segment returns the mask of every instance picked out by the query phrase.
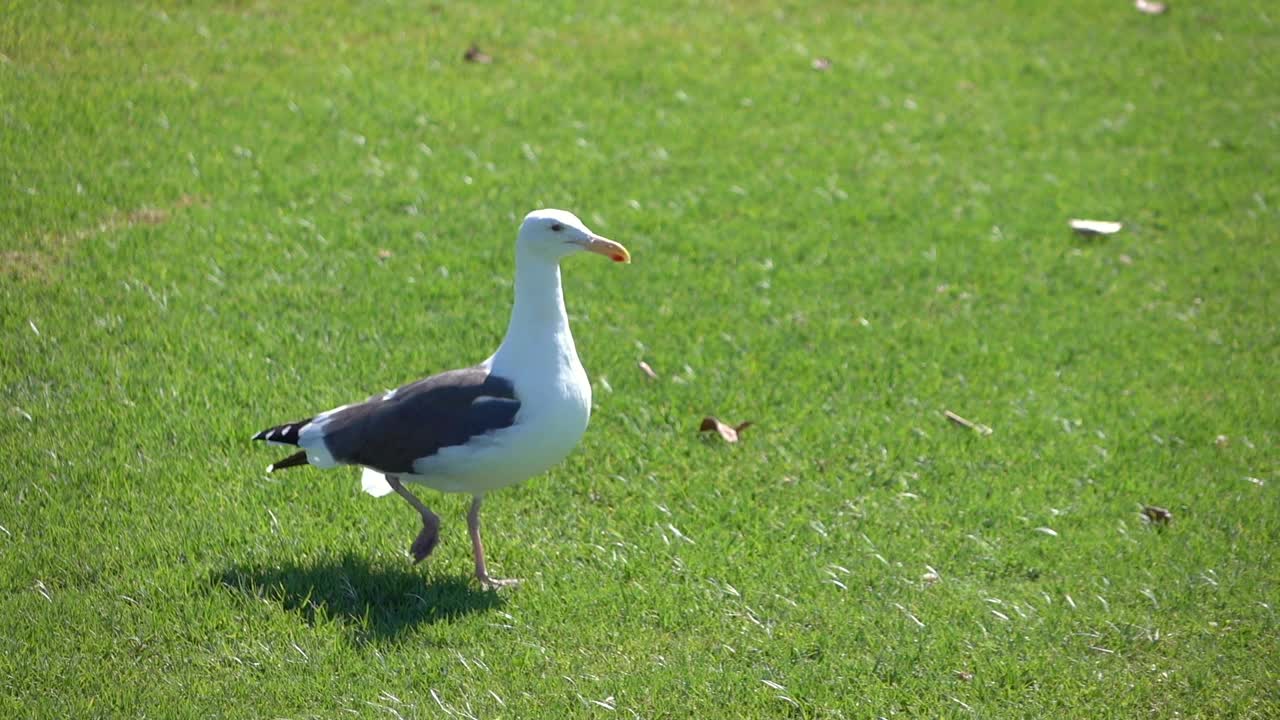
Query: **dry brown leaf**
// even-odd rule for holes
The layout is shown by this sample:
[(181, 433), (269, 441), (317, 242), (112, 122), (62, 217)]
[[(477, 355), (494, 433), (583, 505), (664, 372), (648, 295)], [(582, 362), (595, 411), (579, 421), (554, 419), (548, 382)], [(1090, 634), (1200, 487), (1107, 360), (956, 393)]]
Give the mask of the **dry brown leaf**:
[(733, 443), (738, 442), (741, 432), (754, 424), (750, 421), (746, 421), (734, 426), (729, 425), (713, 416), (708, 416), (703, 419), (699, 429), (700, 432), (707, 432), (715, 429), (726, 442)]
[(1152, 523), (1166, 525), (1172, 521), (1173, 515), (1169, 509), (1163, 507), (1148, 505), (1144, 505), (1143, 510), (1144, 516)]
[(639, 361), (638, 366), (642, 372), (643, 372), (651, 379), (656, 380), (660, 379), (656, 373), (646, 361)]
[(480, 64), (490, 64), (494, 61), (491, 56), (480, 49), (477, 44), (472, 43), (464, 54), (464, 61)]
[(1135, 7), (1141, 12), (1151, 15), (1158, 15), (1163, 14), (1168, 11), (1168, 6), (1164, 3), (1151, 0), (1135, 0)]

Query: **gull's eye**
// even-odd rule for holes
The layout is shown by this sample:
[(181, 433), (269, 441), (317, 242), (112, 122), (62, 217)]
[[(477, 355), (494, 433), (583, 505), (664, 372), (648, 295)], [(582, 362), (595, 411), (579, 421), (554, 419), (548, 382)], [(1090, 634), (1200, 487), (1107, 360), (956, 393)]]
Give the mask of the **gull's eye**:
[(558, 222), (554, 222), (549, 228), (554, 232), (559, 232), (564, 229), (564, 225)]

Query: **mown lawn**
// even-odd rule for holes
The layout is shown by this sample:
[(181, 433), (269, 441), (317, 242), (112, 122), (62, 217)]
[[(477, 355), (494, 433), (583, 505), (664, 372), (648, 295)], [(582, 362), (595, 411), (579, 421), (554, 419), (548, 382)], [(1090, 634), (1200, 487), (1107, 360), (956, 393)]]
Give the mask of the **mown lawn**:
[[(1180, 2), (1158, 17), (1117, 1), (675, 3), (225, 2), (14, 2), (0, 11), (0, 717), (54, 717), (1256, 717), (1280, 717), (1280, 331), (1280, 28), (1266, 3)], [(406, 558), (418, 521), (399, 500), (361, 495), (356, 471), (263, 473), (277, 455), (247, 441), (253, 431), (488, 355), (506, 327), (516, 223), (540, 206), (566, 207), (633, 251), (631, 267), (577, 258), (566, 264), (566, 295), (597, 402), (585, 443), (562, 467), (486, 502), (486, 540), (494, 573), (525, 578), (518, 589), (483, 593), (472, 580), (462, 497), (423, 493), (444, 519), (442, 547), (421, 567)], [(756, 423), (733, 445), (696, 432), (705, 414)], [(1072, 216), (1124, 221), (1120, 234), (1086, 240), (1066, 228)], [(945, 420), (947, 409), (994, 430), (982, 436)], [(1168, 508), (1171, 522), (1149, 523), (1143, 505)], [(474, 41), (493, 62), (463, 60)]]

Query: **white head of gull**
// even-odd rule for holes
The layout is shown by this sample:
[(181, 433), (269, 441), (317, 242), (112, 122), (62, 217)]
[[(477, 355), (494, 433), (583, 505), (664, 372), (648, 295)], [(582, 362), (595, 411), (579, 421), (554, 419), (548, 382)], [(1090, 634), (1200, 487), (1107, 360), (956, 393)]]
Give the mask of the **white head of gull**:
[(395, 491), (421, 515), (423, 527), (410, 549), (416, 563), (427, 557), (438, 542), (439, 518), (403, 484), (416, 483), (445, 492), (469, 493), (473, 499), (467, 516), (477, 579), (483, 586), (493, 588), (516, 583), (488, 575), (480, 532), (479, 510), (485, 493), (538, 475), (562, 460), (577, 445), (587, 427), (591, 406), (591, 388), (572, 339), (561, 286), (560, 262), (567, 257), (584, 251), (603, 255), (618, 263), (631, 261), (624, 246), (593, 233), (575, 214), (546, 208), (529, 213), (520, 226), (516, 244), (515, 300), (504, 340), (492, 356), (477, 365), (434, 375), (352, 405), (344, 405), (300, 421), (274, 426), (256, 434), (253, 439), (298, 447), (302, 450), (268, 467), (269, 471), (307, 464), (325, 469), (341, 465), (361, 465), (363, 490), (378, 497)]

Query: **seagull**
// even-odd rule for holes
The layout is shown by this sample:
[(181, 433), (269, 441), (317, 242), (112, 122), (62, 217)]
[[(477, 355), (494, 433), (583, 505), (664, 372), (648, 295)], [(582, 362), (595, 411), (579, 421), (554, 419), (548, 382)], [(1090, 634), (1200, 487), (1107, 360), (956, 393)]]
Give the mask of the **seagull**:
[(564, 210), (543, 209), (528, 213), (520, 226), (516, 242), (515, 297), (508, 328), (499, 349), (478, 365), (439, 373), (354, 404), (344, 405), (302, 420), (269, 427), (252, 439), (302, 448), (298, 452), (267, 467), (267, 472), (305, 465), (326, 469), (342, 465), (362, 466), (362, 490), (378, 498), (394, 491), (420, 514), (423, 528), (409, 549), (416, 565), (429, 555), (438, 543), (440, 518), (404, 485), (412, 482), (444, 492), (471, 494), (472, 500), (467, 517), (477, 580), (488, 590), (515, 584), (518, 580), (493, 578), (487, 571), (478, 515), (486, 493), (539, 475), (561, 461), (576, 446), (587, 428), (591, 407), (591, 387), (572, 338), (561, 286), (560, 261), (582, 251), (599, 254), (619, 263), (630, 263), (630, 253), (620, 244), (593, 233), (577, 216)]

